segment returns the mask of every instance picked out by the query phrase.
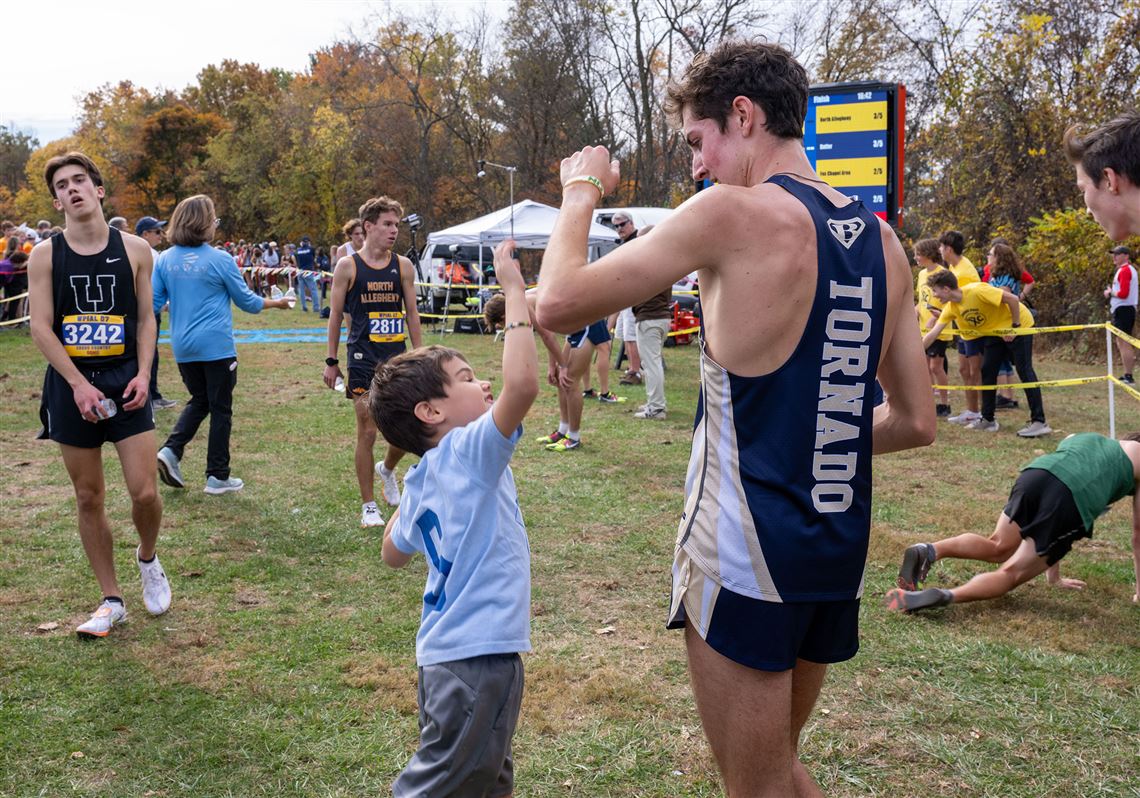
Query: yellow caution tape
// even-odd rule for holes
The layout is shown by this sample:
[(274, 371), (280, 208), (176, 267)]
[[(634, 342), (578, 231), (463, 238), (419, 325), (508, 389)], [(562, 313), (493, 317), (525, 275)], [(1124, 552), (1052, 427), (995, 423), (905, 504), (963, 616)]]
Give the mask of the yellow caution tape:
[(1093, 377), (1060, 379), (1056, 380), (1045, 380), (1027, 383), (1013, 383), (998, 385), (976, 385), (972, 386), (956, 385), (931, 385), (935, 389), (939, 390), (972, 391), (994, 390), (1007, 388), (1014, 389), (1019, 389), (1045, 387), (1056, 387), (1073, 386), (1107, 381), (1109, 378), (1106, 374)]
[(1114, 376), (1106, 378), (1110, 381), (1114, 383), (1117, 387), (1122, 389), (1137, 399), (1140, 399), (1140, 390), (1138, 390), (1134, 387), (1126, 384)]
[(1105, 323), (1103, 326), (1113, 335), (1126, 341), (1135, 347), (1140, 347), (1140, 340), (1116, 328), (1110, 323)]
[(958, 329), (953, 330), (954, 334), (965, 338), (994, 337), (1029, 335), (1034, 335), (1043, 333), (1066, 332), (1094, 329), (1101, 329), (1109, 325), (1101, 323), (1098, 324), (1069, 325), (1049, 327), (1017, 328), (996, 329), (983, 332)]

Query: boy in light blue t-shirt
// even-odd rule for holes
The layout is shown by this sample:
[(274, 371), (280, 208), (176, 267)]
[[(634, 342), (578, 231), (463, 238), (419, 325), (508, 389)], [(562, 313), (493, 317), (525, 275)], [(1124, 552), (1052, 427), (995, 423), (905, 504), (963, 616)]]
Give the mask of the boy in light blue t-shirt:
[(519, 264), (512, 256), (514, 241), (506, 241), (495, 250), (496, 277), (506, 297), (502, 392), (496, 400), (459, 351), (439, 345), (415, 349), (388, 360), (378, 368), (370, 389), (369, 410), (380, 432), (393, 445), (422, 457), (406, 475), (400, 507), (387, 524), (382, 552), (384, 563), (401, 568), (418, 552), (427, 558), (428, 571), (416, 651), (419, 674), (420, 745), (393, 785), (394, 796), (487, 796), (501, 798), (513, 794), (512, 738), (521, 704), (524, 674), (519, 653), (529, 651), (530, 587), (529, 547), (509, 462), (522, 432), (521, 422), (538, 394), (537, 357)]

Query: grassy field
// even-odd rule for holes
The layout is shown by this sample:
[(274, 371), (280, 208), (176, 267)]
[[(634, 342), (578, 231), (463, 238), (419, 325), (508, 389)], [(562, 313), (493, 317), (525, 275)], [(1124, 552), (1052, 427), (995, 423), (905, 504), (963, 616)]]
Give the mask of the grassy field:
[[(424, 580), (422, 559), (397, 572), (379, 562), (380, 531), (359, 529), (359, 498), (352, 472), (353, 421), (348, 402), (321, 386), (323, 344), (267, 344), (241, 347), (232, 454), (234, 474), (247, 481), (244, 492), (215, 498), (202, 494), (205, 430), (182, 462), (191, 490), (161, 489), (165, 505), (160, 551), (175, 592), (173, 608), (159, 619), (146, 615), (131, 560), (136, 541), (115, 455), (104, 450), (116, 555), (132, 621), (103, 642), (81, 644), (72, 633), (100, 598), (74, 530), (74, 498), (54, 444), (32, 441), (43, 363), (25, 331), (0, 331), (0, 477), (3, 481), (0, 578), (0, 796), (381, 796), (416, 746), (414, 641)], [(1140, 609), (1133, 604), (1128, 506), (1116, 506), (1064, 562), (1065, 573), (1088, 581), (1085, 592), (1055, 591), (1039, 580), (1000, 600), (907, 617), (887, 613), (881, 604), (905, 545), (962, 531), (990, 532), (1019, 466), (1074, 431), (1107, 431), (1105, 387), (1092, 385), (1047, 391), (1046, 408), (1055, 435), (1034, 442), (1015, 437), (1026, 412), (1002, 411), (1000, 433), (981, 435), (943, 423), (932, 448), (880, 458), (859, 656), (833, 669), (804, 736), (803, 757), (829, 796), (1140, 796)], [(664, 630), (671, 559), (696, 394), (696, 347), (667, 350), (668, 421), (640, 423), (629, 414), (645, 396), (641, 388), (620, 389), (628, 404), (587, 406), (581, 451), (556, 456), (527, 442), (556, 423), (555, 394), (543, 390), (513, 464), (533, 555), (533, 653), (525, 658), (527, 687), (515, 748), (518, 796), (713, 796), (721, 793), (688, 688), (682, 637)], [(467, 353), (481, 375), (498, 376), (500, 347), (488, 337), (450, 335), (445, 340)], [(986, 565), (940, 562), (929, 584), (952, 587)], [(295, 327), (314, 323), (292, 310), (238, 319), (241, 325)], [(1094, 375), (1094, 368), (1038, 357), (1042, 378)], [(186, 399), (168, 346), (163, 347), (161, 382), (167, 397)], [(1120, 431), (1140, 428), (1140, 406), (1126, 398), (1116, 420)], [(177, 410), (158, 415), (160, 437), (172, 428)]]

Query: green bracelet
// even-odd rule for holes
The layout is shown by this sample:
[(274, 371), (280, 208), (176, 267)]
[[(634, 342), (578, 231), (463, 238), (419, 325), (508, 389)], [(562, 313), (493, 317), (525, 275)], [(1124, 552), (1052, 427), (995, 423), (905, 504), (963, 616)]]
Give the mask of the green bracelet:
[(596, 188), (600, 195), (599, 199), (604, 198), (605, 192), (603, 185), (600, 179), (591, 175), (584, 175), (571, 178), (562, 185), (564, 189), (573, 184), (578, 183), (588, 183)]

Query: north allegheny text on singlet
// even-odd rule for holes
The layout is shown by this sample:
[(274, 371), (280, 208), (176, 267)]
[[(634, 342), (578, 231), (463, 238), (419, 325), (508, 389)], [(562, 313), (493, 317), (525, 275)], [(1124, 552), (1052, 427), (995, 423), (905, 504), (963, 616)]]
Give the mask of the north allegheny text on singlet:
[(851, 506), (854, 492), (849, 484), (857, 472), (859, 427), (868, 382), (866, 378), (870, 348), (867, 343), (872, 331), (872, 318), (868, 312), (872, 307), (872, 277), (863, 277), (858, 286), (840, 284), (830, 280), (829, 295), (831, 307), (826, 320), (826, 341), (823, 346), (817, 422), (812, 472), (814, 483), (811, 493), (814, 506), (819, 513), (843, 512)]
[(401, 299), (401, 295), (397, 290), (397, 286), (395, 282), (391, 281), (366, 281), (363, 291), (360, 296), (361, 303), (378, 303), (397, 302)]

